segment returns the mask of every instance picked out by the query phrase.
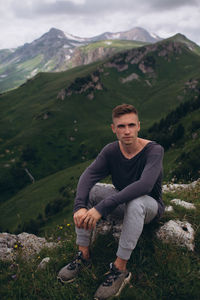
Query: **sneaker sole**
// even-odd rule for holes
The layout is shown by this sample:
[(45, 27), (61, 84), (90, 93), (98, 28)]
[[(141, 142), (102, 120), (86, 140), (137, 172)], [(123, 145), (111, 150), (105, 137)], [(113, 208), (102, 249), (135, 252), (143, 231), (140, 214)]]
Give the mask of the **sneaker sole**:
[(126, 277), (121, 286), (119, 290), (118, 291), (114, 296), (115, 297), (119, 296), (124, 287), (130, 282), (132, 275), (130, 271), (127, 277)]
[[(129, 272), (128, 276), (125, 278), (121, 286), (115, 295), (114, 295), (108, 298), (118, 297), (123, 289), (130, 281), (132, 276), (131, 272)], [(101, 299), (96, 297), (94, 298), (92, 299), (94, 300), (99, 300)]]
[(56, 278), (62, 283), (65, 284), (73, 282), (75, 279), (75, 278), (70, 279), (66, 281), (63, 280), (59, 277)]

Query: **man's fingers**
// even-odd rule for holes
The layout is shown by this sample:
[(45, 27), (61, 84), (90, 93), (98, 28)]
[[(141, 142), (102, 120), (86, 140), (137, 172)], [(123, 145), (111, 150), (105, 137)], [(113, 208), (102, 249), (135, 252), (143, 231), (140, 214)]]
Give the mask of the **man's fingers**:
[(90, 218), (88, 222), (88, 229), (90, 229), (90, 230), (95, 228), (96, 222), (93, 218)]
[(80, 215), (78, 214), (74, 215), (74, 221), (75, 225), (79, 228), (84, 228), (86, 230), (90, 229), (88, 230), (94, 229), (96, 225), (96, 221), (97, 221), (91, 212), (91, 210), (89, 213), (89, 211), (85, 213)]
[(79, 210), (77, 213), (75, 213), (73, 218), (74, 220), (75, 225), (79, 228), (82, 228), (83, 226), (83, 222), (84, 220), (87, 216), (87, 211), (81, 212), (79, 214)]
[(82, 221), (82, 225), (85, 230), (87, 230), (87, 218), (86, 215)]

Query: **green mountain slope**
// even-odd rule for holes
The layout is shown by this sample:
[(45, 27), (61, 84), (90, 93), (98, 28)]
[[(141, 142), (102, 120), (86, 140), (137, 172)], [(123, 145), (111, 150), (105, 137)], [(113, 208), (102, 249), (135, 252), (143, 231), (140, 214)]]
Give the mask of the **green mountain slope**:
[(140, 112), (143, 131), (158, 121), (179, 105), (199, 95), (199, 84), (200, 80), (199, 73), (200, 57), (190, 50), (184, 44), (167, 40), (156, 44), (130, 50), (120, 53), (105, 61), (59, 73), (38, 74), (35, 78), (14, 91), (0, 95), (0, 140), (1, 144), (0, 161), (1, 170), (0, 177), (1, 200), (6, 199), (31, 181), (24, 169), (29, 171), (36, 181), (57, 171), (95, 157), (101, 148), (108, 142), (113, 140), (113, 136), (109, 127), (111, 120), (111, 110), (115, 105), (125, 102), (134, 104)]
[[(26, 231), (38, 233), (38, 231), (54, 227), (65, 219), (67, 223), (72, 221), (72, 210), (76, 187), (79, 177), (83, 171), (92, 161), (85, 162), (65, 169), (35, 182), (35, 183), (28, 186), (16, 195), (0, 205), (0, 209), (2, 213), (0, 224), (1, 230), (18, 231), (16, 232)], [(200, 113), (200, 98), (188, 101), (179, 106), (158, 123), (156, 123), (147, 130), (143, 132), (147, 138), (158, 141), (165, 147), (164, 167), (165, 175), (165, 180), (175, 179), (186, 181), (194, 180), (199, 178), (199, 172), (200, 166), (198, 157), (199, 153), (200, 135), (200, 123), (199, 119)], [(111, 182), (110, 178), (106, 178), (104, 182)]]
[[(8, 231), (12, 232), (17, 231), (28, 231), (37, 233), (40, 227), (51, 227), (63, 222), (63, 218), (70, 222), (72, 221), (72, 214), (74, 194), (75, 194), (77, 182), (84, 169), (88, 166), (89, 162), (86, 162), (58, 172), (43, 179), (39, 180), (20, 191), (17, 195), (3, 203), (0, 206), (2, 216), (0, 222), (0, 231)], [(54, 203), (53, 212), (50, 211), (50, 205)]]

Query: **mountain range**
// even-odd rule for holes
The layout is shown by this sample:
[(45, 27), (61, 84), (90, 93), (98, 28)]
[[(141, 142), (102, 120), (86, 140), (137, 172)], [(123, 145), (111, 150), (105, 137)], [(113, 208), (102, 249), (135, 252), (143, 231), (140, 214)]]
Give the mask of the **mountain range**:
[(83, 38), (71, 35), (60, 30), (53, 28), (39, 38), (35, 40), (31, 43), (27, 43), (16, 49), (8, 49), (0, 50), (0, 92), (2, 92), (16, 87), (20, 85), (40, 72), (48, 72), (63, 71), (76, 66), (89, 63), (109, 56), (119, 51), (140, 46), (146, 43), (154, 43), (162, 39), (156, 35), (148, 33), (145, 29), (136, 27), (128, 31), (115, 33), (107, 32), (91, 38)]

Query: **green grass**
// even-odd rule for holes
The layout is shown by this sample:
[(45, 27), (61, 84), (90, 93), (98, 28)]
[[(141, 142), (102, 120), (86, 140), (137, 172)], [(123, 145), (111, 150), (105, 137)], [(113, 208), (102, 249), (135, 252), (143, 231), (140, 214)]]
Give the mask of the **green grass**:
[[(198, 184), (195, 188), (188, 190), (181, 190), (174, 193), (168, 193), (164, 195), (164, 201), (167, 206), (172, 198), (178, 198), (195, 204), (197, 209), (195, 211), (182, 209), (174, 206), (175, 211), (172, 213), (166, 213), (157, 225), (153, 224), (146, 226), (136, 248), (133, 253), (128, 263), (128, 268), (132, 273), (131, 283), (123, 291), (121, 295), (116, 299), (155, 300), (169, 300), (174, 299), (179, 300), (190, 299), (195, 300), (199, 299), (200, 279), (199, 269), (200, 265), (199, 253), (200, 247), (200, 231), (199, 227), (200, 219), (200, 204), (199, 199), (200, 185)], [(93, 265), (91, 270), (84, 270), (82, 274), (71, 284), (62, 285), (57, 281), (56, 277), (60, 268), (72, 259), (76, 249), (75, 242), (74, 227), (68, 225), (68, 219), (63, 221), (52, 227), (48, 234), (60, 246), (54, 249), (45, 249), (35, 256), (27, 263), (21, 258), (19, 249), (19, 255), (15, 263), (5, 262), (1, 262), (1, 270), (0, 274), (1, 290), (0, 288), (1, 299), (19, 299), (36, 300), (45, 299), (57, 300), (66, 299), (77, 299), (91, 300), (97, 288), (103, 279), (103, 274), (109, 269), (109, 263), (115, 259), (115, 255), (117, 248), (117, 243), (110, 234), (103, 236), (99, 236), (91, 248)], [(195, 251), (191, 252), (184, 248), (171, 244), (166, 244), (157, 239), (155, 233), (159, 227), (170, 219), (188, 220), (191, 223), (195, 231)], [(41, 271), (37, 271), (37, 267), (42, 258), (50, 256), (50, 262), (45, 270)]]
[[(61, 197), (60, 190), (64, 187), (70, 187), (71, 190), (76, 190), (76, 185), (78, 181), (79, 177), (89, 162), (85, 162), (72, 168), (68, 168), (55, 174), (49, 176), (28, 186), (24, 189), (20, 191), (17, 195), (5, 202), (0, 205), (2, 214), (0, 225), (1, 231), (6, 231), (13, 232), (17, 230), (19, 225), (22, 225), (32, 219), (36, 220), (39, 214), (45, 215), (44, 211), (47, 204), (60, 197)], [(55, 215), (53, 219), (49, 219), (46, 223), (46, 227), (50, 227), (57, 222), (61, 222), (64, 215), (70, 219), (72, 217), (73, 197), (70, 203), (60, 214)]]
[(122, 40), (107, 40), (103, 41), (98, 41), (78, 48), (85, 54), (92, 50), (103, 47), (104, 48), (113, 48), (113, 51), (115, 47), (115, 49), (114, 53), (119, 51), (126, 50), (134, 48), (137, 48), (145, 45), (148, 43), (134, 41)]

